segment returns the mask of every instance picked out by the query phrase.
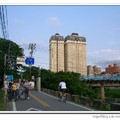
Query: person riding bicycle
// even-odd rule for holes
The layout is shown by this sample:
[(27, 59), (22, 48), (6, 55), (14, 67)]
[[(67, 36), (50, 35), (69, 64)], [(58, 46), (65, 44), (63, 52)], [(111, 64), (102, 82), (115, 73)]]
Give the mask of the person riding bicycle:
[(62, 96), (66, 97), (66, 93), (67, 89), (66, 84), (64, 80), (62, 80), (59, 84), (60, 94), (60, 98), (64, 97)]

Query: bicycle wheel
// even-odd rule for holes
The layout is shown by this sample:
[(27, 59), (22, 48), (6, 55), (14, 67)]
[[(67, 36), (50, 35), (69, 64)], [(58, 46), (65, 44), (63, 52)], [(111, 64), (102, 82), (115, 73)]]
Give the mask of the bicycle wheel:
[(24, 91), (23, 90), (19, 90), (19, 96), (21, 100), (22, 100), (26, 99), (26, 95)]
[(62, 97), (62, 101), (65, 102), (66, 102), (66, 98), (67, 100), (66, 96), (67, 95), (63, 96)]

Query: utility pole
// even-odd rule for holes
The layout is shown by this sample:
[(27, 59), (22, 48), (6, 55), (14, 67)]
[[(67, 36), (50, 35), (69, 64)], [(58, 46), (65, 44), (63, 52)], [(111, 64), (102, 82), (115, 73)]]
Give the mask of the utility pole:
[(41, 69), (39, 65), (38, 68), (38, 79), (37, 83), (38, 91), (41, 91)]
[[(29, 47), (28, 49), (32, 50), (30, 52), (30, 58), (34, 57), (33, 56), (33, 53), (36, 47), (36, 44), (31, 43), (30, 42)], [(29, 65), (30, 71), (30, 81), (31, 79), (31, 66), (33, 65)]]
[(5, 79), (6, 73), (5, 75), (6, 63), (6, 59), (7, 55), (5, 53), (4, 58), (4, 75), (3, 86), (4, 84)]

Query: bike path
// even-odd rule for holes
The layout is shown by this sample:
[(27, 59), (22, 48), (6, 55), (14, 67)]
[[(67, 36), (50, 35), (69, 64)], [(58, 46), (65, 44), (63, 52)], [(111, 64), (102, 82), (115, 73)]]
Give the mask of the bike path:
[(67, 101), (66, 103), (62, 102), (60, 102), (58, 98), (52, 96), (44, 93), (43, 92), (35, 91), (30, 91), (30, 99), (28, 100), (18, 100), (16, 103), (16, 111), (93, 111), (93, 110), (88, 108), (81, 105), (75, 104), (71, 102), (69, 102)]

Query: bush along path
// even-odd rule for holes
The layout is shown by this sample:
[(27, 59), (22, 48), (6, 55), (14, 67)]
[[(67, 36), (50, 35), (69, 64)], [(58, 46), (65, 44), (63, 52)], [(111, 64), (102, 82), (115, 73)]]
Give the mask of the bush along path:
[(6, 103), (6, 101), (4, 97), (4, 91), (0, 89), (0, 111), (5, 111)]

